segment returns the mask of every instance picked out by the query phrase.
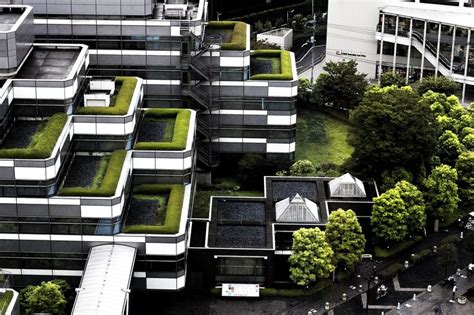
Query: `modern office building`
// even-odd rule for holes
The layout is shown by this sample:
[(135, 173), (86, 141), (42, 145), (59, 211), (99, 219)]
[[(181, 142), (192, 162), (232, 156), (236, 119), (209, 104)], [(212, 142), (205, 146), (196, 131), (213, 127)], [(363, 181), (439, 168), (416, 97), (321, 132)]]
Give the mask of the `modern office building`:
[[(298, 89), (294, 55), (286, 51), (250, 51), (250, 28), (246, 23), (232, 22), (207, 23), (207, 2), (178, 1), (92, 0), (20, 1), (12, 0), (16, 4), (0, 5), (0, 74), (2, 87), (0, 91), (0, 268), (11, 272), (14, 286), (22, 286), (58, 277), (66, 278), (79, 287), (74, 314), (89, 314), (97, 311), (89, 300), (107, 294), (103, 301), (125, 306), (128, 287), (175, 291), (185, 287), (196, 166), (211, 167), (218, 163), (219, 154), (260, 153), (284, 159), (292, 158), (295, 148), (295, 130), (296, 116), (294, 101)], [(105, 290), (92, 284), (114, 281), (126, 291)]]
[[(354, 59), (358, 61), (360, 71), (368, 74), (368, 79), (376, 79), (383, 71), (395, 71), (406, 77), (407, 82), (421, 80), (427, 76), (445, 76), (450, 77), (462, 85), (462, 102), (466, 103), (474, 100), (474, 9), (473, 1), (427, 1), (379, 0), (375, 1), (363, 0), (354, 1), (337, 0), (329, 2), (327, 46), (327, 60), (339, 61), (346, 59)], [(355, 10), (362, 14), (354, 15)]]

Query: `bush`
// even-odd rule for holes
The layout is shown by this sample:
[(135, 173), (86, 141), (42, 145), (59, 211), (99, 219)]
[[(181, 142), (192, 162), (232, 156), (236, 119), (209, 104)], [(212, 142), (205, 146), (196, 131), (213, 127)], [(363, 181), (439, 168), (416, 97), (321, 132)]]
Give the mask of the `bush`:
[(126, 150), (115, 150), (112, 154), (108, 163), (106, 171), (103, 179), (100, 184), (99, 188), (79, 187), (71, 187), (63, 188), (59, 190), (58, 195), (63, 196), (76, 196), (99, 197), (109, 197), (114, 195), (116, 190), (117, 186), (121, 173), (126, 154)]
[(58, 139), (67, 121), (68, 117), (66, 113), (57, 113), (50, 117), (45, 126), (33, 135), (33, 139), (29, 145), (25, 148), (20, 148), (0, 149), (0, 158), (34, 159), (44, 159), (50, 157)]
[(251, 57), (277, 58), (279, 57), (281, 62), (281, 73), (277, 74), (266, 74), (268, 73), (252, 75), (250, 78), (252, 80), (293, 80), (293, 71), (292, 67), (291, 56), (289, 52), (284, 50), (259, 50), (252, 52)]
[(456, 94), (460, 89), (460, 84), (449, 78), (443, 76), (435, 77), (432, 76), (424, 78), (421, 82), (416, 85), (416, 89), (419, 95), (422, 95), (431, 90), (431, 91), (439, 93), (444, 93), (447, 97)]
[(172, 141), (170, 142), (140, 142), (136, 143), (135, 148), (137, 150), (184, 150), (186, 147), (187, 140), (190, 122), (191, 113), (189, 110), (179, 109), (150, 109), (145, 112), (144, 117), (149, 118), (157, 118), (176, 117), (175, 122)]
[(76, 111), (76, 115), (119, 115), (121, 116), (126, 115), (129, 109), (131, 102), (137, 83), (137, 78), (133, 77), (116, 77), (116, 82), (121, 82), (122, 84), (119, 90), (115, 99), (115, 102), (108, 107), (91, 106), (89, 107), (79, 107)]
[(139, 225), (125, 226), (121, 232), (126, 233), (153, 234), (174, 234), (178, 233), (180, 224), (181, 214), (183, 206), (184, 190), (184, 186), (182, 185), (145, 184), (144, 184), (134, 188), (134, 193), (139, 194), (148, 194), (152, 195), (162, 193), (169, 193), (168, 203), (167, 204), (164, 225), (159, 226), (151, 225)]
[(417, 264), (432, 256), (432, 251), (429, 249), (424, 249), (417, 253), (415, 253), (415, 255), (410, 258), (410, 259), (413, 264)]
[(230, 43), (221, 43), (221, 50), (230, 50), (239, 51), (246, 50), (247, 38), (247, 24), (242, 22), (226, 21), (210, 21), (206, 27), (208, 29), (228, 29), (232, 28), (233, 30)]
[(386, 259), (395, 256), (408, 249), (414, 245), (422, 240), (422, 237), (418, 236), (415, 236), (414, 239), (410, 240), (403, 241), (397, 244), (393, 245), (389, 248), (383, 248), (379, 246), (375, 246), (375, 256), (378, 258)]
[(29, 313), (51, 313), (56, 315), (60, 314), (64, 314), (64, 310), (66, 303), (64, 296), (60, 289), (59, 285), (52, 282), (43, 282), (38, 286), (28, 286), (21, 291), (22, 305), (23, 311), (28, 314)]

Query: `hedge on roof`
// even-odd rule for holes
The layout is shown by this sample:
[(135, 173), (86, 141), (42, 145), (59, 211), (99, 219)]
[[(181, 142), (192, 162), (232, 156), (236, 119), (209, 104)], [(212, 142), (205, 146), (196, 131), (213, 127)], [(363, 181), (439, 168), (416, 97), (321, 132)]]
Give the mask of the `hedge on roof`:
[(121, 116), (126, 115), (129, 109), (131, 102), (137, 83), (137, 78), (133, 77), (116, 77), (116, 82), (121, 82), (121, 86), (118, 91), (115, 99), (114, 103), (107, 107), (94, 106), (84, 107), (78, 107), (76, 114), (81, 115), (119, 115)]
[(255, 57), (274, 58), (279, 57), (281, 62), (281, 73), (277, 74), (257, 74), (250, 77), (251, 80), (293, 80), (293, 74), (291, 58), (290, 52), (283, 50), (258, 50), (251, 53), (251, 57)]
[(146, 110), (144, 116), (146, 118), (161, 118), (176, 117), (175, 122), (173, 133), (172, 142), (137, 142), (135, 146), (135, 150), (184, 150), (186, 146), (191, 114), (190, 110), (178, 109), (167, 108), (165, 109), (154, 109)]
[(134, 190), (134, 194), (143, 194), (148, 195), (169, 193), (168, 203), (167, 204), (164, 224), (159, 226), (149, 225), (139, 225), (125, 226), (121, 232), (126, 233), (153, 234), (175, 234), (179, 232), (182, 208), (183, 208), (184, 189), (183, 185), (150, 184), (149, 184), (144, 184), (136, 187)]
[(50, 117), (45, 126), (35, 133), (32, 138), (33, 138), (32, 142), (25, 148), (16, 148), (0, 149), (0, 158), (32, 159), (44, 159), (50, 157), (58, 139), (67, 121), (68, 117), (66, 113), (57, 113)]
[(230, 42), (221, 44), (221, 50), (232, 50), (239, 51), (246, 50), (247, 46), (247, 24), (243, 22), (225, 21), (210, 21), (206, 27), (212, 29), (228, 29), (232, 28), (233, 30)]
[(59, 190), (58, 195), (65, 196), (76, 196), (99, 197), (109, 197), (114, 195), (116, 190), (117, 186), (121, 173), (126, 154), (126, 150), (115, 150), (112, 154), (108, 163), (106, 171), (104, 177), (101, 182), (99, 188), (79, 187), (69, 187), (63, 188)]

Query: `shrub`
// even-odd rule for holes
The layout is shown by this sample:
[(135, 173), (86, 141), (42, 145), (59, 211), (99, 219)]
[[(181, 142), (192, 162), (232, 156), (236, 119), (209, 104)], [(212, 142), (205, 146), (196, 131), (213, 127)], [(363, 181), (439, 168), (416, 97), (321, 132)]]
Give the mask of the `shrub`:
[(289, 52), (284, 50), (259, 50), (252, 52), (251, 57), (277, 58), (279, 57), (281, 62), (281, 73), (277, 74), (266, 74), (268, 73), (252, 75), (250, 78), (252, 80), (293, 80), (293, 71), (292, 67), (291, 56)]
[(423, 261), (428, 258), (432, 255), (432, 251), (429, 249), (424, 249), (417, 253), (415, 253), (415, 255), (410, 258), (412, 259), (410, 259), (413, 264), (417, 264)]
[(133, 77), (116, 77), (116, 82), (121, 82), (122, 84), (119, 90), (115, 99), (115, 102), (108, 107), (91, 106), (89, 107), (79, 107), (76, 112), (77, 115), (126, 115), (129, 109), (131, 102), (137, 83), (137, 78)]
[(187, 139), (189, 128), (191, 113), (189, 110), (177, 109), (150, 109), (145, 112), (144, 116), (147, 118), (157, 118), (176, 117), (174, 128), (172, 142), (140, 142), (136, 143), (135, 148), (137, 150), (184, 150), (186, 146)]
[(63, 113), (57, 113), (50, 117), (45, 126), (35, 133), (31, 142), (26, 148), (22, 148), (0, 149), (0, 158), (34, 159), (44, 159), (50, 157), (58, 139), (65, 125), (68, 118), (67, 114)]
[(246, 50), (247, 42), (247, 24), (242, 22), (226, 21), (210, 21), (207, 26), (208, 29), (228, 29), (232, 28), (233, 30), (230, 42), (221, 44), (221, 50), (232, 50), (239, 51)]
[(121, 173), (126, 154), (126, 150), (117, 150), (112, 153), (109, 161), (104, 177), (100, 184), (99, 188), (81, 187), (72, 187), (62, 188), (58, 193), (58, 195), (63, 196), (77, 196), (100, 197), (109, 197), (114, 195), (116, 190), (117, 186)]
[(22, 303), (22, 308), (25, 313), (41, 313), (64, 314), (64, 310), (66, 303), (64, 296), (58, 284), (56, 284), (50, 281), (51, 282), (43, 282), (38, 286), (28, 286), (21, 291)]
[(134, 189), (134, 193), (139, 194), (150, 194), (152, 195), (162, 193), (169, 193), (168, 203), (167, 204), (164, 225), (157, 226), (153, 225), (139, 225), (125, 226), (122, 231), (124, 233), (156, 234), (173, 234), (178, 233), (179, 229), (184, 195), (184, 186), (182, 185), (145, 184), (138, 186)]

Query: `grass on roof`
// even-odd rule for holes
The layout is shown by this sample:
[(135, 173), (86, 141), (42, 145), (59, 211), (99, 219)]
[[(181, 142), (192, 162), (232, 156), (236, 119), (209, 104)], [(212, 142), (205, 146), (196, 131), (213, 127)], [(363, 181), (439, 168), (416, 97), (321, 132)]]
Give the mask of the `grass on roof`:
[(318, 166), (325, 163), (333, 163), (340, 165), (348, 158), (350, 157), (354, 149), (348, 142), (348, 138), (352, 128), (349, 124), (328, 114), (314, 110), (300, 109), (298, 113), (297, 121), (296, 150), (296, 159), (301, 160), (306, 159), (311, 161), (314, 165)]
[(63, 196), (76, 196), (99, 197), (109, 197), (114, 195), (119, 181), (123, 165), (126, 155), (126, 150), (118, 150), (113, 152), (109, 159), (102, 159), (97, 170), (96, 176), (94, 177), (93, 184), (89, 187), (64, 187), (58, 191), (58, 195)]
[(247, 42), (247, 24), (242, 22), (232, 21), (212, 21), (207, 24), (206, 29), (214, 30), (225, 29), (232, 29), (232, 33), (230, 42), (225, 42), (221, 44), (221, 50), (228, 50), (241, 51), (246, 50)]
[(34, 134), (30, 143), (26, 148), (16, 148), (0, 149), (0, 158), (32, 159), (44, 159), (50, 157), (58, 139), (67, 121), (68, 117), (66, 113), (57, 113), (50, 117), (48, 121)]
[(272, 61), (272, 65), (273, 73), (263, 73), (251, 74), (250, 79), (253, 80), (293, 80), (293, 72), (292, 67), (291, 56), (289, 52), (285, 50), (257, 50), (251, 53), (251, 63), (253, 59), (266, 59)]
[(174, 129), (173, 130), (172, 141), (168, 142), (137, 142), (135, 145), (135, 150), (172, 150), (177, 151), (184, 150), (186, 147), (187, 140), (190, 122), (191, 113), (189, 110), (181, 109), (175, 109), (168, 108), (164, 109), (152, 109), (145, 111), (144, 118), (154, 118), (158, 119), (163, 118), (170, 118), (175, 117)]
[(116, 96), (111, 98), (111, 104), (107, 107), (93, 106), (83, 107), (85, 106), (79, 107), (76, 111), (76, 115), (114, 115), (121, 116), (126, 115), (128, 111), (131, 104), (132, 99), (137, 83), (137, 78), (133, 77), (116, 77), (116, 82), (121, 84), (117, 92)]
[(2, 296), (0, 299), (0, 311), (1, 309), (0, 315), (2, 315), (6, 314), (6, 311), (10, 303), (13, 298), (13, 292), (9, 290), (7, 290)]
[(184, 196), (184, 185), (144, 184), (134, 188), (133, 193), (139, 195), (158, 195), (169, 194), (165, 215), (164, 224), (160, 225), (137, 225), (125, 226), (122, 231), (124, 233), (153, 234), (175, 234), (179, 232), (179, 229)]

